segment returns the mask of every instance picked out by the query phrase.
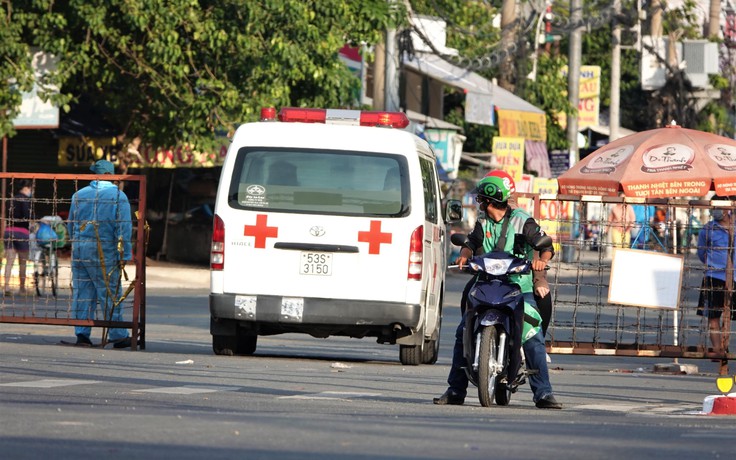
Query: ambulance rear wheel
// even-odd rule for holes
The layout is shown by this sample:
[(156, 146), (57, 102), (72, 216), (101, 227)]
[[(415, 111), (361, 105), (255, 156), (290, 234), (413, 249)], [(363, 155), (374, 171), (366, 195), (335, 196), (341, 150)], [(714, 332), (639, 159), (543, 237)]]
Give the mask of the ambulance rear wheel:
[(400, 361), (402, 365), (409, 365), (414, 366), (422, 364), (423, 360), (423, 348), (427, 345), (421, 344), (423, 345), (400, 345)]
[(257, 334), (252, 333), (248, 333), (238, 330), (237, 335), (233, 336), (219, 335), (213, 335), (213, 350), (216, 355), (235, 356), (251, 355), (256, 351), (257, 343)]
[(239, 331), (237, 338), (237, 346), (236, 355), (252, 355), (256, 351), (257, 343), (257, 334), (253, 333), (247, 333)]
[(233, 356), (235, 350), (237, 346), (237, 338), (234, 336), (214, 335), (212, 336), (213, 350), (216, 355)]

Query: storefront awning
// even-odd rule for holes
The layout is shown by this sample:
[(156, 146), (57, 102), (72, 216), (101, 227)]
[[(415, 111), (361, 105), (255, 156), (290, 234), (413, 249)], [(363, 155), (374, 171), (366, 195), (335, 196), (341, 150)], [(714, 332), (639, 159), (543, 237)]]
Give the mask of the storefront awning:
[[(598, 125), (594, 126), (589, 126), (581, 129), (578, 131), (583, 132), (589, 130), (605, 136), (610, 136), (610, 127), (602, 125)], [(622, 137), (634, 134), (637, 132), (635, 131), (621, 127), (619, 127), (619, 136)]]
[(423, 125), (425, 129), (444, 129), (449, 130), (462, 131), (462, 128), (459, 126), (442, 120), (425, 115), (419, 113), (411, 110), (406, 110), (406, 114), (410, 121), (414, 123), (419, 123)]
[(408, 68), (454, 87), (478, 94), (490, 96), (493, 104), (496, 108), (544, 114), (543, 110), (495, 84), (487, 79), (476, 73), (456, 66), (433, 54), (416, 53), (411, 60), (404, 60), (403, 65)]

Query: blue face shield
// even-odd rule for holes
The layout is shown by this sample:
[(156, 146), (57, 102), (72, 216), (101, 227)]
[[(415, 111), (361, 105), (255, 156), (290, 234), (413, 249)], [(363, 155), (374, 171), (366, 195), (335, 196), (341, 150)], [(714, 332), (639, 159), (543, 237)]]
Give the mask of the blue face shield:
[(715, 209), (711, 211), (712, 218), (717, 221), (719, 221), (723, 219), (724, 215), (724, 210), (722, 209)]

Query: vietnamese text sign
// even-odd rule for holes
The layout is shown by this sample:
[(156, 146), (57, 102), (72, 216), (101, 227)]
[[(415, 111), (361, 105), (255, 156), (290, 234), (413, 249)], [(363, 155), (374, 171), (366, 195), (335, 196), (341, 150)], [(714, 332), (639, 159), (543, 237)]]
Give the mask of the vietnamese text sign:
[(503, 137), (520, 137), (529, 140), (541, 141), (546, 142), (547, 133), (546, 132), (546, 117), (544, 113), (539, 113), (502, 109), (497, 109), (499, 129), (499, 134)]
[[(580, 67), (579, 92), (578, 115), (578, 129), (581, 129), (592, 126), (597, 126), (599, 122), (600, 98), (601, 67), (588, 65)], [(559, 115), (558, 120), (563, 130), (566, 126), (567, 120), (565, 113)], [(567, 66), (562, 69), (564, 75), (567, 75)]]
[(640, 250), (621, 249), (615, 248), (613, 254), (613, 259), (609, 285), (608, 302), (612, 303), (642, 307), (676, 309), (679, 303), (684, 261), (683, 256)]
[(517, 137), (505, 137), (497, 136), (493, 138), (492, 150), (500, 169), (504, 170), (513, 178), (516, 183), (521, 183), (524, 163), (524, 139)]
[(627, 196), (638, 197), (666, 197), (689, 196), (705, 196), (710, 187), (710, 181), (702, 180), (666, 180), (656, 180), (649, 182), (640, 181), (622, 182), (623, 189)]
[(551, 172), (553, 177), (557, 177), (566, 171), (570, 168), (569, 151), (553, 151), (549, 153), (549, 160)]
[[(198, 152), (187, 146), (165, 149), (141, 145), (139, 149), (140, 154), (143, 159), (143, 164), (136, 162), (128, 165), (133, 168), (147, 167), (156, 168), (197, 167), (212, 167), (222, 165), (227, 152), (227, 146), (223, 144), (217, 152)], [(109, 138), (89, 138), (85, 139), (74, 137), (61, 137), (59, 141), (58, 162), (59, 166), (69, 166), (88, 165), (100, 159), (106, 159), (117, 165), (119, 164), (120, 150), (125, 147), (113, 137)]]

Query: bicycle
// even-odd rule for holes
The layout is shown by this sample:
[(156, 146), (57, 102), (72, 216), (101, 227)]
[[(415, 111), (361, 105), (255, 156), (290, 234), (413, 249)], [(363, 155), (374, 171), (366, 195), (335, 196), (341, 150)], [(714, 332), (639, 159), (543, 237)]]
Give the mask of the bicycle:
[(65, 245), (66, 241), (66, 229), (60, 217), (56, 216), (45, 216), (40, 221), (32, 234), (31, 249), (32, 247), (32, 258), (34, 262), (34, 284), (36, 288), (36, 292), (39, 297), (45, 296), (48, 288), (50, 287), (51, 294), (55, 299), (57, 295), (58, 279), (58, 263), (57, 250)]
[(34, 253), (34, 283), (38, 297), (46, 296), (47, 289), (50, 285), (51, 294), (55, 299), (57, 295), (58, 277), (58, 264), (57, 251), (53, 243), (48, 243), (44, 244), (37, 244), (37, 248)]

